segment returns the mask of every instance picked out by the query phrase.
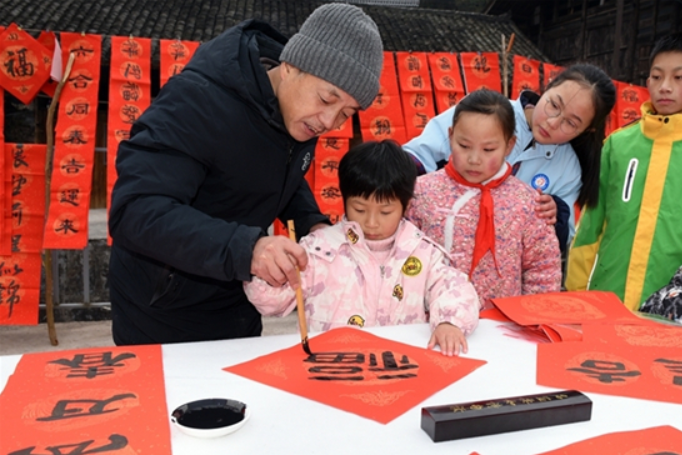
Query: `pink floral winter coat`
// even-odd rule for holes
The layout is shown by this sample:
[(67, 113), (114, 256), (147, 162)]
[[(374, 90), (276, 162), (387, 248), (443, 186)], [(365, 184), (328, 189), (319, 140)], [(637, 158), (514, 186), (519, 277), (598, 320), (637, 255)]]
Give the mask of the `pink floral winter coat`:
[[(392, 249), (384, 264), (379, 263), (366, 244), (359, 225), (345, 219), (333, 226), (318, 230), (301, 239), (300, 243), (310, 258), (306, 270), (301, 272), (306, 316), (310, 331), (323, 331), (348, 324), (363, 326), (390, 325), (430, 322), (432, 328), (447, 321), (460, 328), (465, 335), (471, 333), (478, 324), (479, 300), (466, 275), (449, 265), (446, 254), (411, 223), (406, 220), (401, 221)], [(295, 292), (287, 285), (277, 288), (254, 276), (253, 281), (244, 283), (245, 294), (263, 315), (288, 315), (296, 306)]]
[[(496, 258), (499, 271), (495, 267), (492, 255), (489, 251), (481, 259), (472, 276), (472, 281), (483, 304), (490, 298), (561, 291), (561, 262), (559, 246), (554, 229), (535, 215), (534, 189), (511, 175), (498, 187), (490, 190), (494, 201), (495, 244)], [(405, 216), (428, 236), (444, 246), (452, 258), (455, 267), (468, 274), (472, 263), (474, 240), (479, 218), (480, 190), (459, 184), (442, 170), (418, 177), (414, 195)]]

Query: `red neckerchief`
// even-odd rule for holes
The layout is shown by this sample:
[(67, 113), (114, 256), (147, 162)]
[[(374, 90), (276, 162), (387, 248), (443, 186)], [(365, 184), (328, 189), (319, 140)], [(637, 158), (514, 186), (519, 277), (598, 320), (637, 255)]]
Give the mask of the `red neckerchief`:
[(479, 188), (481, 192), (480, 210), (479, 219), (475, 236), (475, 243), (471, 267), (468, 277), (471, 277), (478, 263), (488, 250), (490, 249), (495, 265), (498, 270), (495, 254), (494, 202), (491, 193), (491, 189), (495, 188), (502, 184), (511, 174), (511, 167), (505, 161), (506, 171), (500, 178), (490, 181), (486, 184), (474, 183), (467, 181), (454, 167), (451, 156), (445, 167), (446, 173), (458, 183), (465, 186)]

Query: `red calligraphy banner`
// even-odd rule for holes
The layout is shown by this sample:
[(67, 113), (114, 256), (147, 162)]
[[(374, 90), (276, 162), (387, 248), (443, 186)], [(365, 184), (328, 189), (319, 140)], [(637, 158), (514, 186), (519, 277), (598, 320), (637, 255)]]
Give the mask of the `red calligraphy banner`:
[(560, 73), (566, 68), (554, 65), (547, 63), (542, 63), (543, 71), (543, 90), (546, 90), (548, 84)]
[[(37, 39), (49, 52), (54, 58), (54, 55), (56, 44), (56, 38), (54, 32), (42, 31)], [(50, 76), (47, 81), (43, 85), (40, 90), (51, 98), (54, 97), (55, 92), (59, 82), (53, 80)], [(53, 66), (57, 62), (52, 62)]]
[(72, 52), (75, 56), (71, 72), (60, 96), (57, 125), (55, 131), (55, 145), (50, 190), (50, 203), (45, 229), (44, 248), (53, 249), (84, 249), (88, 244), (88, 219), (95, 149), (101, 52), (101, 36), (61, 32), (62, 61), (66, 64)]
[(513, 60), (513, 64), (514, 68), (513, 73), (511, 99), (517, 99), (522, 91), (527, 90), (536, 92), (540, 92), (540, 62), (532, 59), (517, 55), (514, 55)]
[(0, 256), (5, 256), (11, 254), (11, 224), (6, 227), (5, 219), (5, 215), (9, 210), (7, 200), (7, 188), (5, 176), (5, 162), (4, 123), (4, 90), (0, 87), (0, 112), (0, 153), (0, 180), (0, 214), (2, 214), (0, 217)]
[(464, 75), (464, 80), (467, 94), (478, 89), (485, 88), (501, 93), (501, 83), (499, 57), (497, 53), (489, 52), (465, 52), (460, 53), (461, 63)]
[(171, 454), (170, 434), (164, 384), (161, 347), (157, 345), (126, 347), (93, 348), (23, 355), (0, 397), (0, 425), (3, 435), (0, 441), (0, 454), (91, 454), (103, 452), (114, 455), (160, 455)]
[(616, 86), (617, 92), (617, 98), (615, 108), (616, 123), (615, 128), (621, 128), (628, 125), (641, 117), (640, 106), (650, 98), (649, 93), (647, 88), (618, 81), (613, 81)]
[(341, 159), (349, 149), (349, 139), (329, 136), (325, 135), (320, 138), (317, 143), (315, 152), (314, 195), (322, 213), (329, 217), (330, 221), (334, 224), (340, 220), (344, 213), (344, 208), (343, 201), (339, 187), (338, 172), (339, 164)]
[(359, 329), (343, 327), (325, 332), (311, 339), (311, 345), (315, 353), (311, 355), (304, 354), (300, 344), (240, 364), (224, 368), (228, 372), (385, 424), (417, 405), (433, 394), (469, 374), (487, 362), (461, 357), (447, 357), (438, 352), (409, 345), (378, 337)]
[(401, 144), (406, 142), (406, 137), (402, 106), (395, 67), (395, 58), (393, 52), (384, 52), (383, 66), (380, 81), (380, 89), (378, 94), (370, 107), (364, 111), (358, 113), (363, 141), (392, 139)]
[(29, 104), (49, 77), (52, 57), (50, 52), (34, 38), (12, 22), (4, 32), (0, 33), (0, 85), (10, 93), (25, 104)]
[(4, 210), (0, 221), (3, 227), (3, 237), (0, 246), (0, 255), (5, 256), (11, 255), (14, 249), (13, 245), (14, 235), (13, 230), (12, 207), (13, 180), (12, 163), (11, 158), (7, 156), (6, 143), (0, 152), (2, 167), (3, 182), (2, 180), (3, 193), (2, 202)]
[(435, 116), (435, 110), (427, 58), (426, 53), (416, 52), (396, 52), (396, 57), (405, 125), (406, 136), (407, 140), (420, 135), (429, 120)]
[(11, 254), (0, 256), (0, 325), (34, 325), (38, 323), (38, 316), (41, 275), (41, 258), (44, 223), (45, 193), (45, 166), (46, 144), (5, 144), (3, 156), (10, 175), (12, 202), (10, 213), (12, 223)]
[(180, 73), (184, 69), (185, 65), (189, 62), (194, 53), (199, 46), (200, 42), (160, 39), (160, 86), (163, 87), (168, 80), (173, 76)]
[(464, 85), (461, 77), (459, 63), (457, 58), (457, 54), (449, 53), (431, 53), (427, 55), (434, 86), (434, 94), (436, 101), (436, 111), (440, 113), (457, 104), (461, 98), (465, 95)]
[(107, 207), (111, 206), (111, 195), (117, 176), (115, 165), (119, 143), (129, 137), (130, 129), (132, 125), (149, 105), (151, 101), (151, 39), (145, 38), (121, 37), (111, 36), (111, 74), (110, 78), (107, 147)]

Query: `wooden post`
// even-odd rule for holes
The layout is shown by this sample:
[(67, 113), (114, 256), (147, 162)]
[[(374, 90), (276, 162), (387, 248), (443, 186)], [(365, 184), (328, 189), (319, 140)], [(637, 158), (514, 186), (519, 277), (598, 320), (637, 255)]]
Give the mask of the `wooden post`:
[(614, 49), (613, 53), (611, 74), (617, 79), (622, 79), (620, 61), (620, 52), (621, 48), (624, 4), (624, 0), (617, 0), (616, 17), (616, 25), (614, 39)]
[[(54, 151), (54, 119), (56, 109), (61, 92), (70, 74), (75, 58), (75, 53), (70, 53), (64, 74), (55, 91), (55, 94), (49, 107), (46, 123), (47, 152), (45, 166), (45, 185), (46, 189), (45, 200), (45, 225), (47, 222), (51, 196), (50, 190), (52, 170), (52, 163)], [(51, 250), (43, 249), (43, 263), (45, 270), (45, 291), (46, 315), (49, 339), (53, 346), (58, 345), (54, 316), (53, 276), (52, 271), (52, 263)]]

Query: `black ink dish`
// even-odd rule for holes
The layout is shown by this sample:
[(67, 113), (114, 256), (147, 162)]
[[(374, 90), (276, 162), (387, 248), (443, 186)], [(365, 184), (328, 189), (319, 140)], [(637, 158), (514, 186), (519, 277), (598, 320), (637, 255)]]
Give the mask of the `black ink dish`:
[(240, 428), (248, 419), (250, 413), (245, 403), (233, 399), (212, 398), (189, 402), (178, 407), (171, 413), (171, 421), (184, 433), (194, 437), (207, 438), (219, 437), (233, 432)]

